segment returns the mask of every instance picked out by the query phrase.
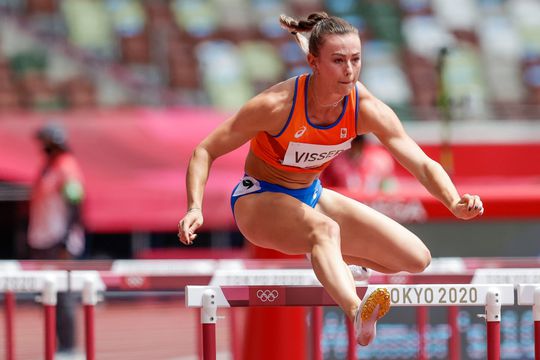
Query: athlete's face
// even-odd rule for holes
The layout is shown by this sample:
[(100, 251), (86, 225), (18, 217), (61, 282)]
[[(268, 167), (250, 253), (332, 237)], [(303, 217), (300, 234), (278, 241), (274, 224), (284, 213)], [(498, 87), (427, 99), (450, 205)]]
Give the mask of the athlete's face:
[(361, 66), (361, 44), (358, 34), (352, 33), (342, 35), (330, 35), (325, 37), (318, 56), (308, 55), (308, 60), (313, 70), (318, 76), (323, 83), (335, 89), (335, 91), (343, 95), (348, 94), (353, 88), (358, 79)]

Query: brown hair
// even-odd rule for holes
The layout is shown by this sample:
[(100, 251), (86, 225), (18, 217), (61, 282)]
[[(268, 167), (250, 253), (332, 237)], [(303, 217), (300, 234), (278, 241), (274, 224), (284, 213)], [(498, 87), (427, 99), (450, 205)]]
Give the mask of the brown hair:
[[(352, 33), (358, 34), (358, 30), (346, 21), (338, 17), (330, 16), (324, 12), (317, 12), (309, 15), (306, 19), (298, 20), (285, 15), (280, 15), (280, 23), (282, 27), (286, 29), (295, 36), (297, 43), (307, 55), (308, 52), (316, 56), (319, 56), (319, 51), (323, 43), (325, 36), (334, 34), (341, 35)], [(304, 35), (300, 34), (302, 32), (311, 32), (309, 42)]]

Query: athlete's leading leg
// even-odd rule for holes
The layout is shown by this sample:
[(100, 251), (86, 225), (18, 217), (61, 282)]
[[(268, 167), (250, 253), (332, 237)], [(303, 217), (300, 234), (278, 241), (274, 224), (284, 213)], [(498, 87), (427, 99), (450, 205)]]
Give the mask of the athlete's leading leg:
[(431, 260), (430, 252), (420, 239), (407, 229), (395, 221), (363, 204), (331, 190), (324, 189), (316, 209), (337, 222), (340, 227), (342, 252), (345, 260), (349, 263), (353, 263), (369, 267), (386, 273), (402, 271), (415, 272), (421, 272), (428, 266)]
[[(382, 272), (396, 272), (402, 270), (414, 272), (421, 271), (429, 264), (430, 258), (429, 252), (423, 243), (412, 233), (396, 222), (368, 207), (331, 190), (324, 189), (316, 209), (334, 220), (340, 225), (342, 253), (347, 262), (370, 267)], [(376, 331), (376, 321), (388, 311), (390, 304), (389, 294), (382, 289), (378, 289), (373, 293), (362, 300), (361, 308), (355, 321), (358, 344), (367, 345), (374, 339)]]
[(289, 254), (300, 254), (311, 253), (312, 265), (317, 277), (329, 294), (351, 320), (355, 317), (360, 304), (350, 272), (343, 260), (341, 253), (340, 231), (339, 226), (335, 221), (288, 195), (277, 193), (266, 192), (247, 195), (238, 199), (235, 205), (235, 216), (239, 229), (248, 240), (258, 246), (274, 249)]

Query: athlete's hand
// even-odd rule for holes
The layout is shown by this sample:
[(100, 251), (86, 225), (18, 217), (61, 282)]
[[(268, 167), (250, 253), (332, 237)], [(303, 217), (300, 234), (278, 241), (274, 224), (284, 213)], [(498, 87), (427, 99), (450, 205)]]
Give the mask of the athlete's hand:
[(483, 214), (484, 212), (483, 204), (479, 196), (477, 195), (464, 194), (458, 202), (453, 205), (451, 210), (455, 216), (461, 219), (467, 220)]
[(197, 236), (196, 231), (203, 223), (203, 217), (201, 209), (197, 208), (192, 209), (188, 210), (184, 217), (179, 221), (178, 226), (178, 237), (180, 241), (186, 245), (192, 245), (193, 241)]

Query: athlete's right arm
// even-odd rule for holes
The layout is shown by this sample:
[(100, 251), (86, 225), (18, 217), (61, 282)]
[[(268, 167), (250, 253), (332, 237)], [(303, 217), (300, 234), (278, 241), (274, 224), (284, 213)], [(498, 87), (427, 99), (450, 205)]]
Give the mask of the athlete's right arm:
[(201, 211), (204, 191), (211, 165), (215, 159), (238, 148), (254, 137), (259, 131), (266, 131), (270, 133), (278, 133), (287, 118), (291, 103), (286, 100), (290, 97), (288, 81), (277, 85), (251, 99), (233, 116), (220, 125), (195, 148), (189, 163), (186, 179), (187, 201), (188, 209), (186, 214), (178, 225), (179, 230), (178, 235), (182, 242), (189, 245), (196, 236), (195, 231), (202, 225), (203, 219)]

